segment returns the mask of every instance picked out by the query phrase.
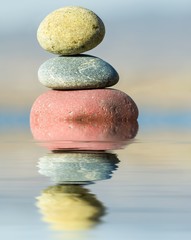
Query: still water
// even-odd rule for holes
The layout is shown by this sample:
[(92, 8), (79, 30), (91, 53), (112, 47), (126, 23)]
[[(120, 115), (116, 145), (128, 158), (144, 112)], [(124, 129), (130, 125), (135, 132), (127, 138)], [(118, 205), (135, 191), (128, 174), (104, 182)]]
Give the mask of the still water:
[(191, 141), (190, 132), (191, 128), (188, 114), (177, 120), (176, 116), (184, 116), (174, 113), (170, 115), (152, 115), (145, 111), (139, 118), (139, 131), (136, 137), (128, 141), (122, 149), (107, 151), (59, 151), (52, 152), (34, 141), (25, 120), (25, 116), (19, 115), (22, 121), (18, 121), (12, 133), (6, 128), (7, 121), (1, 119), (0, 172), (1, 212), (0, 223), (1, 238), (6, 240), (19, 239), (45, 239), (56, 240), (67, 239), (71, 240), (102, 239), (130, 239), (134, 240), (151, 239), (191, 239), (191, 152), (190, 147)]

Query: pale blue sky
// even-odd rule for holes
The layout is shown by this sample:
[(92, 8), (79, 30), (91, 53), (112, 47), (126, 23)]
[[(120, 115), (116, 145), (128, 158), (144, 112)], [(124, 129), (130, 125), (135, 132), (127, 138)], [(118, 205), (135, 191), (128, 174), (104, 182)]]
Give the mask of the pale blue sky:
[(20, 0), (14, 1), (10, 0), (6, 0), (1, 3), (0, 16), (0, 25), (1, 33), (14, 31), (12, 29), (34, 28), (42, 19), (45, 16), (50, 12), (54, 10), (63, 6), (70, 5), (78, 5), (83, 6), (92, 10), (96, 13), (103, 18), (109, 18), (134, 16), (138, 16), (144, 14), (153, 14), (155, 13), (163, 15), (180, 14), (182, 15), (191, 13), (191, 0), (126, 0), (119, 0), (115, 1), (105, 0), (45, 0)]

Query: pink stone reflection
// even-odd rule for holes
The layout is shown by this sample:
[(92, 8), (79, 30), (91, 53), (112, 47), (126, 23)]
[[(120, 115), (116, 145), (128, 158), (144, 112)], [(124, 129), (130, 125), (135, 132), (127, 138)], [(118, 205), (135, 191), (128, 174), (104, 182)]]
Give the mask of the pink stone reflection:
[(31, 130), (35, 139), (40, 142), (44, 146), (51, 150), (71, 149), (88, 150), (110, 150), (119, 149), (125, 146), (129, 140), (134, 138), (138, 130), (138, 125), (137, 121), (124, 123), (119, 123), (119, 125), (112, 123), (108, 124), (92, 122), (85, 123), (61, 121), (57, 122), (53, 125), (49, 125), (47, 120), (46, 125), (43, 129), (37, 128), (31, 121)]

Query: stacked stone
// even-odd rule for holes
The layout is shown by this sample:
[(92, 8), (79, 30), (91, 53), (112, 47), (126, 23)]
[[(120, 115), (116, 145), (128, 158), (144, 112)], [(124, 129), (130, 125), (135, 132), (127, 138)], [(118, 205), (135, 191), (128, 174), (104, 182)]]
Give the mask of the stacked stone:
[(39, 68), (39, 81), (45, 86), (54, 89), (65, 90), (72, 89), (70, 90), (79, 89), (91, 89), (102, 88), (112, 86), (118, 82), (119, 78), (118, 74), (112, 66), (99, 58), (87, 55), (78, 55), (80, 54), (94, 48), (103, 40), (105, 33), (105, 28), (103, 23), (99, 17), (91, 11), (80, 7), (64, 7), (66, 8), (59, 9), (48, 15), (40, 25), (37, 34), (38, 41), (43, 48), (48, 51), (55, 54), (61, 54), (62, 56), (48, 60)]
[[(56, 132), (60, 132), (60, 126), (68, 120), (82, 123), (93, 122), (99, 123), (104, 126), (103, 132), (108, 132), (112, 129), (113, 134), (121, 131), (119, 125), (124, 126), (124, 123), (137, 120), (138, 114), (138, 110), (136, 105), (132, 99), (124, 93), (118, 90), (107, 88), (114, 85), (119, 81), (119, 76), (115, 69), (108, 63), (98, 57), (82, 54), (82, 53), (92, 49), (99, 45), (103, 39), (105, 34), (105, 27), (103, 22), (96, 14), (89, 10), (81, 7), (69, 6), (57, 10), (51, 13), (43, 20), (38, 29), (37, 38), (42, 48), (51, 53), (60, 55), (58, 57), (52, 58), (47, 61), (40, 66), (38, 73), (39, 80), (43, 85), (52, 89), (39, 97), (33, 105), (31, 112), (31, 127), (34, 135), (37, 139), (41, 135), (40, 140), (47, 140), (47, 136), (43, 139), (42, 134), (50, 136), (54, 135), (46, 132), (50, 125), (54, 130), (54, 126), (58, 126)], [(132, 136), (136, 136), (133, 132)], [(53, 140), (54, 138), (48, 139)]]

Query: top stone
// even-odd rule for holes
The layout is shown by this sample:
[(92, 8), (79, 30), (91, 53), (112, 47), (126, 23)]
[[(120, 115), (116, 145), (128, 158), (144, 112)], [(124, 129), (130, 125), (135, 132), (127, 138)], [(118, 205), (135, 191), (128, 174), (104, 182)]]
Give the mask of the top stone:
[(102, 21), (96, 14), (89, 10), (81, 7), (69, 6), (57, 10), (49, 14), (41, 23), (38, 29), (37, 34), (37, 38), (41, 47), (49, 52), (56, 54), (65, 55), (72, 55), (79, 54), (92, 49), (98, 45), (103, 39), (105, 34), (105, 29), (104, 25)]

